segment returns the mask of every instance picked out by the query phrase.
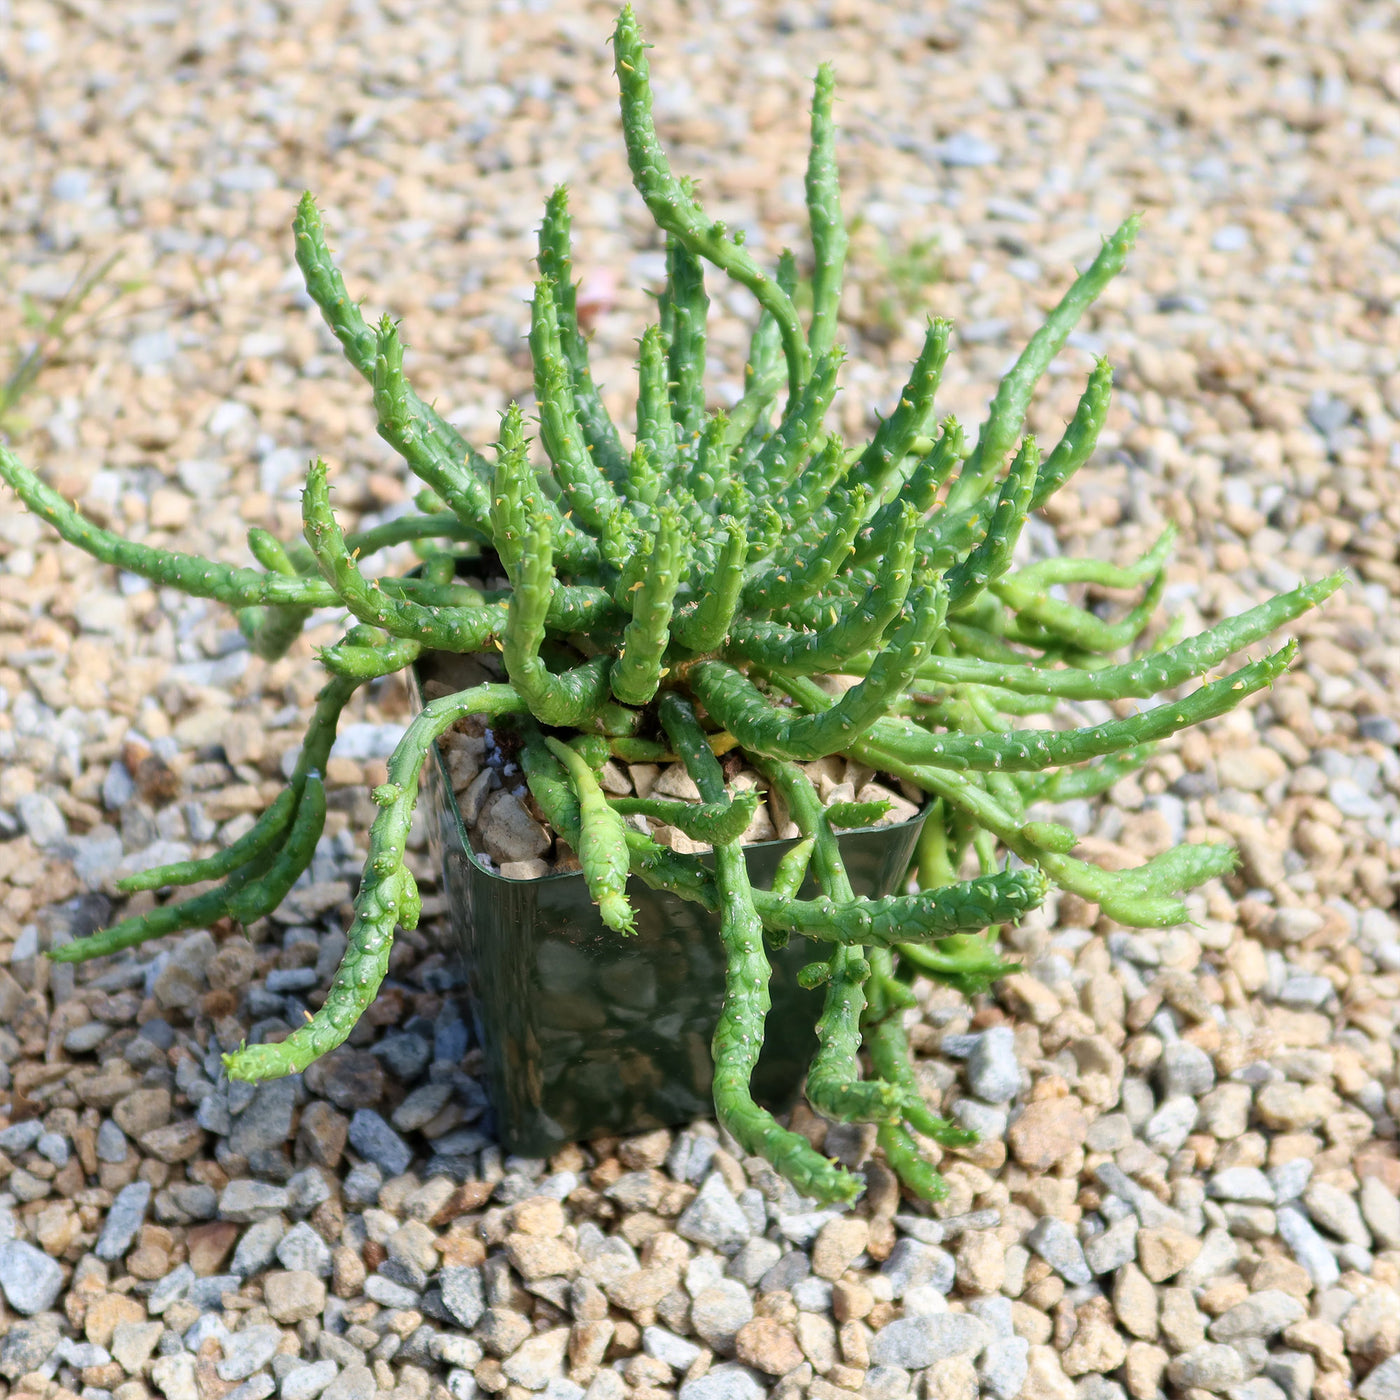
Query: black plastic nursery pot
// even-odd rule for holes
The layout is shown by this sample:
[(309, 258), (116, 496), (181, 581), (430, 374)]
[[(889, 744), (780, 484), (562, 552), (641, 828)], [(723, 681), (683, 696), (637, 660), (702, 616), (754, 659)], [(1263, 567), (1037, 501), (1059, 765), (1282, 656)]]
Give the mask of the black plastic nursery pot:
[[(630, 879), (627, 890), (638, 932), (626, 938), (605, 927), (578, 872), (522, 881), (505, 878), (475, 860), (442, 752), (434, 745), (426, 800), (433, 857), (442, 870), (452, 939), (466, 969), (466, 1000), (486, 1064), (487, 1084), (502, 1145), (511, 1153), (540, 1157), (567, 1142), (673, 1125), (712, 1113), (710, 1041), (723, 996), (724, 961), (716, 916), (699, 906)], [(759, 1101), (778, 1109), (793, 1101), (814, 1049), (822, 993), (800, 989), (795, 974), (824, 950), (810, 940), (795, 935), (783, 949), (770, 948), (772, 1004), (753, 1090)], [(838, 838), (853, 888), (863, 896), (890, 894), (909, 866), (923, 816), (899, 825), (845, 834)], [(745, 848), (750, 878), (767, 889), (782, 856), (795, 841), (764, 842)], [(421, 672), (415, 666), (411, 689), (416, 710), (424, 703)], [(810, 879), (801, 896), (816, 893)]]

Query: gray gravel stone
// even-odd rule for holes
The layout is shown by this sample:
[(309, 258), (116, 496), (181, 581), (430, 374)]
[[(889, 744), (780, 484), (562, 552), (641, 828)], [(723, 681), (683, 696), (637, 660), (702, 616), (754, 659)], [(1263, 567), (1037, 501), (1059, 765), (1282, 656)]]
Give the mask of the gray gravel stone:
[(1313, 1164), (1310, 1159), (1299, 1157), (1270, 1169), (1267, 1175), (1275, 1193), (1275, 1203), (1280, 1204), (1298, 1199), (1303, 1193), (1313, 1173)]
[(414, 1131), (429, 1123), (447, 1104), (453, 1094), (450, 1081), (425, 1084), (413, 1090), (392, 1114), (390, 1120), (393, 1127), (400, 1132)]
[(750, 1286), (756, 1285), (779, 1261), (782, 1255), (782, 1248), (775, 1242), (767, 1239), (759, 1234), (748, 1240), (730, 1259), (726, 1271), (731, 1276)]
[(303, 1220), (292, 1226), (276, 1245), (276, 1258), (285, 1270), (302, 1270), (323, 1277), (330, 1276), (332, 1261), (331, 1251), (320, 1234)]
[(1400, 1355), (1390, 1357), (1379, 1364), (1366, 1378), (1357, 1389), (1358, 1400), (1400, 1400)]
[(0, 1130), (0, 1150), (13, 1157), (28, 1151), (35, 1146), (44, 1132), (42, 1121), (38, 1119), (28, 1119), (10, 1125)]
[(1091, 1373), (1080, 1378), (1075, 1385), (1075, 1400), (1127, 1400), (1126, 1393), (1122, 1385), (1099, 1374)]
[(908, 1237), (897, 1241), (881, 1268), (881, 1274), (890, 1282), (894, 1299), (901, 1299), (906, 1292), (917, 1287), (930, 1286), (945, 1294), (952, 1288), (956, 1272), (956, 1261), (949, 1252)]
[(1093, 1276), (1080, 1243), (1073, 1230), (1066, 1222), (1047, 1215), (1039, 1220), (1026, 1237), (1025, 1244), (1070, 1284), (1081, 1285), (1091, 1283)]
[(20, 821), (31, 840), (41, 849), (56, 847), (68, 838), (67, 820), (53, 799), (43, 793), (28, 793), (19, 798), (16, 808)]
[(113, 1261), (123, 1256), (130, 1247), (144, 1219), (152, 1194), (152, 1186), (142, 1180), (123, 1187), (112, 1202), (101, 1234), (94, 1247), (94, 1252), (100, 1260)]
[(1199, 1114), (1199, 1107), (1195, 1099), (1183, 1096), (1167, 1099), (1149, 1119), (1142, 1129), (1142, 1138), (1152, 1147), (1165, 1155), (1170, 1155), (1179, 1149), (1196, 1126)]
[(68, 1142), (61, 1134), (46, 1132), (40, 1136), (35, 1145), (38, 1152), (57, 1167), (62, 1168), (68, 1161), (70, 1154)]
[(1098, 1235), (1093, 1236), (1082, 1244), (1083, 1257), (1094, 1275), (1111, 1273), (1136, 1258), (1137, 1250), (1136, 1239), (1139, 1226), (1135, 1216), (1129, 1215)]
[(1019, 1090), (1022, 1070), (1015, 1053), (1014, 1034), (1009, 1026), (990, 1027), (979, 1035), (967, 1059), (968, 1084), (972, 1093), (988, 1103), (1001, 1104), (1010, 1102)]
[(1383, 1182), (1375, 1176), (1365, 1178), (1360, 1184), (1359, 1203), (1362, 1216), (1377, 1245), (1384, 1249), (1400, 1249), (1400, 1199), (1387, 1190)]
[(402, 1309), (416, 1308), (421, 1298), (421, 1292), (390, 1279), (383, 1273), (369, 1275), (363, 1288), (367, 1297), (387, 1308)]
[(1200, 1098), (1215, 1086), (1215, 1070), (1209, 1055), (1197, 1046), (1185, 1041), (1176, 1041), (1166, 1046), (1158, 1063), (1158, 1078), (1164, 1098), (1169, 1099), (1178, 1096)]
[(193, 1268), (187, 1263), (178, 1266), (154, 1284), (147, 1298), (147, 1311), (154, 1316), (160, 1316), (174, 1303), (186, 1297), (196, 1278)]
[(943, 1313), (939, 1314), (902, 1318), (888, 1324), (873, 1336), (869, 1348), (870, 1358), (873, 1364), (901, 1366), (911, 1370), (923, 1369), (938, 1360), (960, 1355), (974, 1360), (992, 1340), (991, 1328), (983, 1321), (968, 1314)]
[(1273, 1353), (1265, 1364), (1265, 1375), (1279, 1386), (1287, 1400), (1308, 1400), (1312, 1393), (1316, 1372), (1316, 1363), (1311, 1355), (1297, 1351), (1282, 1351)]
[(873, 1366), (866, 1373), (861, 1393), (865, 1400), (903, 1400), (911, 1394), (910, 1374), (905, 1368), (894, 1366)]
[(1340, 1269), (1333, 1255), (1306, 1215), (1297, 1206), (1287, 1205), (1277, 1210), (1277, 1232), (1289, 1247), (1298, 1263), (1306, 1270), (1317, 1288), (1324, 1289), (1335, 1285), (1340, 1277)]
[(1218, 1316), (1209, 1327), (1209, 1335), (1213, 1341), (1229, 1342), (1244, 1338), (1269, 1338), (1307, 1315), (1307, 1309), (1299, 1300), (1277, 1289), (1267, 1289), (1256, 1293)]
[(63, 1273), (58, 1263), (41, 1250), (24, 1241), (9, 1239), (0, 1244), (0, 1290), (11, 1308), (26, 1316), (46, 1311), (56, 1302), (63, 1283)]
[(384, 1063), (389, 1072), (402, 1083), (409, 1084), (418, 1078), (427, 1067), (432, 1054), (432, 1046), (426, 1038), (412, 1032), (402, 1031), (386, 1035), (375, 1044), (373, 1051)]
[(266, 1324), (248, 1328), (228, 1336), (223, 1342), (224, 1357), (216, 1367), (219, 1377), (226, 1381), (237, 1381), (245, 1379), (269, 1364), (282, 1339), (281, 1328)]
[(1132, 1206), (1141, 1224), (1147, 1228), (1172, 1227), (1180, 1229), (1189, 1229), (1188, 1223), (1182, 1215), (1132, 1179), (1113, 1162), (1105, 1162), (1095, 1168), (1094, 1177), (1112, 1193)]
[(219, 1197), (219, 1218), (240, 1223), (259, 1221), (286, 1211), (290, 1205), (290, 1195), (286, 1188), (247, 1178), (240, 1178), (229, 1182)]
[(766, 1386), (756, 1373), (736, 1363), (729, 1363), (715, 1367), (704, 1376), (684, 1383), (678, 1392), (678, 1400), (762, 1400), (766, 1393)]
[(277, 1249), (285, 1234), (286, 1224), (281, 1216), (273, 1216), (250, 1225), (240, 1238), (229, 1266), (231, 1272), (245, 1278), (262, 1272), (273, 1262)]
[(468, 1330), (475, 1326), (486, 1308), (481, 1269), (477, 1267), (451, 1266), (441, 1270), (438, 1278), (444, 1306), (459, 1325)]
[(190, 1286), (188, 1296), (190, 1302), (201, 1309), (207, 1309), (220, 1306), (223, 1294), (227, 1292), (237, 1292), (242, 1282), (241, 1276), (231, 1274), (222, 1274), (197, 1278)]
[(694, 1343), (660, 1326), (652, 1325), (643, 1329), (642, 1346), (645, 1354), (662, 1361), (678, 1373), (686, 1372), (701, 1353), (701, 1348)]
[(693, 1298), (691, 1306), (691, 1326), (698, 1336), (709, 1346), (721, 1355), (733, 1354), (735, 1334), (754, 1316), (753, 1301), (744, 1285), (733, 1279), (721, 1278)]
[(291, 1138), (293, 1116), (296, 1104), (296, 1085), (290, 1077), (259, 1083), (246, 1108), (232, 1119), (228, 1144), (233, 1152), (243, 1157), (282, 1146)]
[(197, 1123), (206, 1131), (225, 1137), (232, 1131), (233, 1120), (229, 1112), (227, 1096), (217, 1089), (201, 1099), (196, 1108), (195, 1118)]
[(750, 1222), (718, 1172), (714, 1172), (707, 1178), (696, 1196), (677, 1220), (676, 1232), (692, 1242), (707, 1246), (727, 1255), (736, 1254), (753, 1233)]
[(967, 1299), (967, 1311), (987, 1323), (995, 1338), (1007, 1338), (1015, 1335), (1014, 1320), (1014, 1312), (1011, 1299), (998, 1295), (985, 1295)]
[(937, 143), (934, 149), (937, 156), (944, 164), (953, 167), (979, 167), (997, 165), (1001, 158), (1000, 149), (993, 143), (972, 133), (957, 132)]
[(810, 1258), (801, 1250), (788, 1250), (762, 1277), (758, 1283), (759, 1294), (780, 1291), (791, 1291), (811, 1273)]
[(1029, 1340), (1018, 1336), (995, 1338), (988, 1343), (977, 1364), (977, 1369), (983, 1396), (991, 1396), (995, 1400), (1015, 1400), (1025, 1383), (1028, 1375)]
[(1268, 1176), (1261, 1169), (1249, 1167), (1233, 1167), (1214, 1173), (1207, 1185), (1208, 1195), (1217, 1200), (1264, 1205), (1274, 1205), (1276, 1198), (1275, 1189)]
[(266, 1400), (277, 1388), (276, 1383), (271, 1375), (266, 1371), (259, 1371), (229, 1392), (223, 1400)]
[(107, 1365), (112, 1359), (112, 1355), (106, 1348), (90, 1342), (79, 1342), (65, 1337), (54, 1354), (57, 1359), (76, 1369)]
[(363, 1365), (349, 1365), (336, 1376), (322, 1393), (323, 1400), (373, 1400), (378, 1388), (373, 1372)]
[(833, 1287), (829, 1281), (808, 1274), (792, 1285), (791, 1292), (795, 1304), (802, 1311), (821, 1313), (829, 1311), (832, 1305)]
[(1311, 1182), (1303, 1194), (1303, 1202), (1314, 1224), (1326, 1230), (1346, 1243), (1366, 1248), (1371, 1245), (1371, 1236), (1363, 1220), (1356, 1198), (1344, 1191), (1323, 1181)]
[(320, 1360), (296, 1368), (283, 1377), (279, 1387), (280, 1400), (313, 1400), (324, 1391), (337, 1376), (339, 1369), (335, 1362), (328, 1360)]
[(1245, 1364), (1240, 1354), (1233, 1346), (1211, 1343), (1203, 1343), (1175, 1357), (1168, 1365), (1167, 1374), (1172, 1384), (1181, 1388), (1194, 1387), (1222, 1394), (1231, 1387), (1240, 1384), (1245, 1378)]
[(30, 1320), (7, 1323), (7, 1330), (0, 1338), (0, 1375), (11, 1381), (39, 1369), (47, 1360), (62, 1340), (58, 1327), (59, 1319), (55, 1314), (44, 1312)]
[(961, 1098), (954, 1101), (951, 1107), (951, 1116), (959, 1126), (976, 1132), (985, 1140), (1001, 1140), (1004, 1136), (1008, 1125), (1009, 1113), (1005, 1107), (984, 1103), (976, 1099)]
[(788, 1240), (802, 1249), (811, 1245), (826, 1224), (837, 1217), (837, 1212), (828, 1210), (816, 1210), (779, 1214), (777, 1222), (779, 1232)]
[(362, 1108), (354, 1113), (349, 1126), (349, 1141), (352, 1148), (363, 1157), (376, 1165), (390, 1177), (399, 1175), (406, 1171), (413, 1158), (413, 1152), (396, 1131), (375, 1110)]

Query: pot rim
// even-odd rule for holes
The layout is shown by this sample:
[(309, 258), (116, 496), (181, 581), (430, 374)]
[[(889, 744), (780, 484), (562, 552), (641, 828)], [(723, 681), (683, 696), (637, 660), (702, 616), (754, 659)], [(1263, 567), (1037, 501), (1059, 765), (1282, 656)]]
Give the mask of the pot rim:
[[(519, 880), (501, 875), (498, 870), (482, 865), (471, 845), (456, 793), (453, 789), (441, 747), (435, 743), (432, 747), (447, 802), (463, 848), (477, 872), (507, 886), (515, 887), (568, 880), (583, 880), (582, 871), (552, 871), (529, 880)], [(841, 828), (835, 832), (839, 837), (883, 831), (893, 833), (925, 821), (934, 800), (929, 798), (914, 816), (903, 821), (879, 826)], [(414, 661), (410, 668), (412, 676), (412, 700), (415, 713), (426, 703), (419, 661)], [(802, 838), (777, 838), (770, 840), (745, 844), (740, 849), (758, 851), (773, 847), (792, 847)], [(701, 860), (712, 860), (713, 854), (713, 850), (698, 853)]]

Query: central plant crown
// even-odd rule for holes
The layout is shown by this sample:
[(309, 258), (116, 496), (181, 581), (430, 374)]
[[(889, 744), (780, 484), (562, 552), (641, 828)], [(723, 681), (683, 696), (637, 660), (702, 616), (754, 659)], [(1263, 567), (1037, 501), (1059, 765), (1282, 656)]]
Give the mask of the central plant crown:
[[(655, 133), (645, 49), (630, 9), (614, 33), (624, 132), (634, 182), (667, 241), (660, 320), (641, 337), (635, 433), (629, 443), (610, 418), (593, 380), (575, 303), (565, 191), (550, 197), (541, 231), (530, 332), (543, 467), (532, 460), (519, 406), (507, 410), (489, 461), (409, 387), (395, 324), (367, 325), (331, 260), (314, 201), (304, 196), (295, 221), (296, 255), (310, 292), (354, 367), (371, 383), (381, 433), (425, 485), (417, 514), (347, 536), (333, 515), (324, 464), (312, 466), (304, 494), (304, 543), (249, 532), (259, 571), (133, 545), (89, 523), (1, 447), (0, 474), (66, 538), (111, 564), (234, 607), (256, 653), (281, 655), (313, 609), (341, 604), (357, 621), (320, 659), (330, 673), (289, 786), (249, 833), (216, 856), (132, 877), (125, 889), (221, 882), (54, 952), (71, 961), (230, 917), (249, 923), (273, 910), (308, 866), (324, 825), (323, 771), (341, 710), (359, 685), (408, 665), (424, 650), (499, 653), (506, 679), (428, 702), (390, 760), (345, 958), (317, 1015), (279, 1042), (246, 1046), (226, 1058), (230, 1076), (256, 1080), (297, 1071), (344, 1040), (384, 979), (395, 928), (416, 924), (420, 900), (403, 858), (424, 758), (442, 733), (469, 714), (516, 730), (534, 802), (576, 852), (604, 922), (623, 937), (634, 927), (625, 887), (634, 877), (716, 912), (729, 972), (713, 1044), (717, 1114), (746, 1150), (763, 1155), (802, 1191), (826, 1200), (850, 1200), (860, 1183), (755, 1104), (749, 1089), (769, 1002), (766, 942), (801, 933), (830, 949), (802, 978), (827, 989), (806, 1096), (828, 1118), (875, 1123), (886, 1158), (913, 1191), (935, 1197), (942, 1189), (914, 1134), (954, 1147), (974, 1138), (931, 1113), (917, 1089), (902, 1021), (919, 974), (976, 995), (1010, 969), (982, 931), (1033, 909), (1053, 881), (1126, 925), (1169, 925), (1186, 917), (1179, 892), (1232, 869), (1228, 847), (1183, 845), (1136, 869), (1108, 872), (1075, 858), (1071, 830), (1027, 817), (1032, 804), (1097, 794), (1147, 759), (1152, 741), (1231, 709), (1285, 669), (1291, 646), (1135, 716), (1068, 731), (1015, 726), (1065, 700), (1145, 699), (1204, 674), (1332, 593), (1338, 577), (1295, 589), (1187, 641), (1138, 644), (1163, 587), (1170, 531), (1134, 566), (1058, 558), (1012, 568), (1024, 522), (1090, 457), (1108, 408), (1111, 370), (1100, 360), (1065, 433), (1046, 456), (1022, 427), (1032, 390), (1086, 307), (1122, 265), (1137, 225), (1128, 219), (1074, 283), (1000, 384), (975, 443), (933, 410), (951, 327), (934, 319), (898, 404), (866, 445), (851, 449), (825, 424), (842, 360), (835, 341), (846, 245), (835, 166), (831, 70), (817, 73), (806, 184), (812, 244), (807, 322), (797, 312), (795, 258), (766, 270), (673, 173)], [(878, 822), (881, 803), (823, 806), (802, 763), (837, 754), (918, 787), (930, 800), (917, 863), (918, 892), (855, 898), (832, 829)], [(761, 308), (737, 404), (711, 412), (704, 382), (708, 264), (750, 291)], [(728, 788), (719, 756), (733, 749), (778, 792), (803, 836), (768, 891), (751, 887), (740, 844), (759, 797)], [(607, 758), (683, 761), (701, 802), (606, 798), (597, 775)], [(1141, 602), (1116, 623), (1068, 600), (1073, 584), (1143, 591)], [(414, 576), (366, 580), (359, 559), (411, 539), (422, 563)], [(627, 817), (655, 817), (714, 847), (713, 864), (662, 847)], [(510, 581), (501, 595), (457, 581), (463, 558)], [(810, 867), (821, 896), (796, 897)], [(969, 852), (983, 873), (957, 878)]]

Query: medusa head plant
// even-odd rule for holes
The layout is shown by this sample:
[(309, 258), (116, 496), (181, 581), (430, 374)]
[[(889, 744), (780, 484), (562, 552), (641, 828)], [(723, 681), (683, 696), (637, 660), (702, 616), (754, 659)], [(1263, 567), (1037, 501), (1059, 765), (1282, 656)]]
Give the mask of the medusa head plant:
[[(247, 923), (273, 911), (309, 864), (323, 827), (323, 772), (341, 711), (357, 688), (432, 651), (498, 654), (504, 680), (432, 699), (411, 723), (388, 765), (344, 959), (317, 1014), (279, 1043), (250, 1044), (225, 1058), (230, 1077), (255, 1081), (299, 1071), (344, 1040), (384, 979), (396, 926), (414, 927), (420, 904), (404, 853), (425, 755), (454, 722), (475, 714), (516, 733), (532, 798), (577, 856), (610, 937), (630, 935), (629, 881), (671, 891), (714, 912), (728, 971), (713, 1040), (715, 1108), (725, 1128), (809, 1196), (849, 1201), (861, 1184), (758, 1106), (749, 1090), (770, 998), (766, 943), (801, 933), (827, 950), (802, 976), (826, 992), (805, 1094), (821, 1115), (874, 1124), (888, 1161), (912, 1191), (934, 1198), (941, 1187), (914, 1134), (951, 1146), (972, 1138), (933, 1115), (917, 1090), (902, 1020), (920, 975), (976, 995), (1008, 970), (987, 930), (1025, 914), (1055, 883), (1127, 926), (1168, 926), (1186, 917), (1181, 892), (1232, 869), (1229, 847), (1185, 844), (1138, 868), (1108, 872), (1075, 857), (1071, 830), (1025, 817), (1034, 803), (1097, 794), (1145, 760), (1154, 741), (1230, 710), (1283, 672), (1291, 645), (1130, 717), (1072, 730), (1023, 725), (1063, 701), (1144, 699), (1182, 687), (1327, 597), (1340, 578), (1300, 587), (1183, 642), (1139, 645), (1163, 584), (1169, 534), (1132, 567), (1060, 558), (1012, 567), (1024, 522), (1090, 457), (1109, 404), (1111, 369), (1100, 361), (1064, 434), (1046, 455), (1022, 429), (1031, 392), (1085, 308), (1121, 267), (1136, 230), (1129, 219), (1070, 288), (1001, 383), (974, 442), (934, 408), (951, 326), (934, 319), (897, 405), (866, 444), (850, 447), (825, 425), (843, 359), (835, 341), (846, 243), (833, 150), (831, 71), (816, 76), (806, 188), (812, 248), (804, 299), (791, 254), (766, 269), (673, 172), (653, 126), (646, 50), (630, 9), (613, 35), (624, 133), (634, 184), (667, 241), (659, 323), (641, 336), (635, 431), (627, 438), (603, 407), (576, 312), (565, 191), (546, 205), (530, 324), (540, 461), (518, 405), (507, 409), (491, 456), (477, 452), (406, 383), (400, 334), (389, 319), (368, 326), (331, 260), (313, 199), (303, 197), (295, 221), (296, 256), (311, 296), (372, 392), (381, 434), (424, 485), (417, 513), (347, 536), (335, 518), (322, 462), (308, 471), (301, 542), (249, 532), (256, 570), (148, 548), (98, 529), (2, 448), (0, 474), (60, 535), (109, 564), (234, 608), (252, 649), (263, 658), (282, 655), (312, 609), (341, 605), (354, 623), (319, 659), (329, 674), (288, 786), (248, 833), (214, 856), (133, 876), (125, 891), (220, 881), (53, 952), (78, 961), (228, 917)], [(824, 809), (802, 764), (837, 754), (918, 787), (930, 799), (911, 892), (855, 898), (832, 829), (876, 822), (878, 803)], [(726, 412), (711, 409), (704, 384), (709, 269), (749, 290), (759, 307), (741, 398)], [(751, 887), (740, 842), (758, 798), (729, 788), (719, 756), (734, 748), (780, 794), (803, 835), (768, 891)], [(598, 774), (609, 757), (681, 760), (701, 801), (607, 797)], [(1062, 584), (1142, 590), (1141, 603), (1115, 622), (1068, 600)], [(411, 576), (366, 580), (359, 559), (412, 540), (422, 564)], [(627, 817), (654, 816), (713, 846), (713, 862), (661, 846)], [(464, 558), (510, 584), (496, 593), (461, 582)], [(810, 866), (821, 895), (796, 897)]]

